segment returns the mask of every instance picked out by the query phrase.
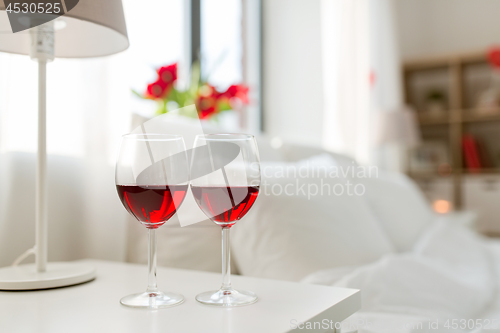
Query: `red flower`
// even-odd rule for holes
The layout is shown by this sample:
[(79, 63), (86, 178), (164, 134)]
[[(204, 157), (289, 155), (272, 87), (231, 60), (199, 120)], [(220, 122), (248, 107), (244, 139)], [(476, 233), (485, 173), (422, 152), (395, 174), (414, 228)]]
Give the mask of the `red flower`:
[(210, 98), (200, 97), (197, 102), (199, 110), (199, 115), (200, 119), (205, 119), (209, 117), (213, 114), (217, 112), (217, 102), (214, 98)]
[(170, 86), (166, 84), (166, 83), (159, 79), (156, 82), (152, 83), (147, 86), (146, 97), (146, 98), (157, 99), (162, 98), (167, 95), (170, 89)]
[(172, 84), (173, 82), (177, 80), (177, 63), (175, 63), (170, 65), (162, 67), (157, 71), (159, 79), (168, 85)]
[(496, 68), (499, 69), (500, 69), (500, 47), (496, 46), (495, 47), (491, 47), (488, 51), (488, 59), (491, 65)]
[(173, 83), (177, 80), (177, 63), (175, 63), (170, 65), (162, 67), (157, 70), (158, 76), (157, 80), (147, 86), (146, 97), (152, 99), (157, 99), (164, 98), (168, 93), (172, 87)]
[(218, 100), (221, 95), (214, 87), (208, 84), (204, 84), (199, 90), (197, 99), (196, 103), (200, 119), (205, 119), (218, 112)]
[(242, 103), (247, 104), (249, 103), (248, 94), (249, 89), (247, 86), (243, 85), (231, 85), (225, 92), (221, 94), (221, 97), (224, 97), (229, 99), (234, 98), (240, 99)]

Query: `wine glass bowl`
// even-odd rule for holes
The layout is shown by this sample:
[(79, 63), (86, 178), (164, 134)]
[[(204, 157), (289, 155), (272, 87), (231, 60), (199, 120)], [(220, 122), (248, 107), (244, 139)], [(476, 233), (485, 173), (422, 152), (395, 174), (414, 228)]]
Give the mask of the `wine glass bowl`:
[(222, 228), (222, 241), (223, 263), (222, 267), (223, 281), (220, 290), (206, 292), (196, 296), (196, 300), (203, 304), (215, 306), (230, 307), (247, 305), (256, 302), (258, 298), (252, 291), (238, 291), (233, 289), (230, 282), (230, 266), (229, 233), (231, 227), (246, 215), (256, 201), (259, 192), (260, 180), (260, 164), (257, 146), (255, 139), (252, 135), (242, 134), (210, 134), (208, 135), (198, 135), (195, 140), (191, 163), (191, 190), (196, 202), (205, 215)]
[(146, 292), (126, 296), (120, 300), (121, 304), (132, 307), (156, 309), (178, 305), (184, 301), (184, 296), (173, 293), (165, 293), (158, 290), (156, 282), (156, 230), (173, 216), (184, 200), (189, 186), (189, 166), (184, 141), (181, 136), (161, 134), (128, 134), (123, 136), (119, 154), (116, 165), (115, 178), (116, 186), (119, 197), (126, 210), (148, 229), (148, 287)]
[(253, 205), (258, 195), (259, 190), (259, 186), (192, 186), (193, 195), (198, 205), (205, 214), (215, 223), (223, 227), (231, 227), (246, 214)]
[(128, 212), (147, 228), (153, 229), (157, 229), (173, 216), (185, 197), (189, 185), (117, 185), (117, 191), (122, 202)]

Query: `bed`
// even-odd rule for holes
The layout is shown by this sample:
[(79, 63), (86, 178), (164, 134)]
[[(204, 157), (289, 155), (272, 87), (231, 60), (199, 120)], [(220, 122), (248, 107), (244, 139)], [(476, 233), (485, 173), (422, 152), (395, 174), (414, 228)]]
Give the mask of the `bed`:
[[(253, 209), (231, 230), (232, 264), (233, 273), (251, 276), (361, 289), (363, 307), (361, 311), (344, 322), (342, 332), (500, 332), (500, 298), (497, 291), (500, 278), (500, 241), (489, 239), (474, 232), (475, 213), (464, 212), (441, 215), (435, 214), (414, 182), (404, 175), (387, 173), (372, 167), (360, 166), (351, 158), (316, 148), (276, 142), (273, 147), (267, 138), (262, 137), (258, 139), (261, 156), (262, 180), (259, 197)], [(220, 268), (220, 229), (208, 220), (182, 228), (174, 219), (159, 231), (159, 265), (218, 272)], [(136, 223), (129, 223), (128, 260), (134, 262), (146, 262), (144, 251), (146, 240)]]

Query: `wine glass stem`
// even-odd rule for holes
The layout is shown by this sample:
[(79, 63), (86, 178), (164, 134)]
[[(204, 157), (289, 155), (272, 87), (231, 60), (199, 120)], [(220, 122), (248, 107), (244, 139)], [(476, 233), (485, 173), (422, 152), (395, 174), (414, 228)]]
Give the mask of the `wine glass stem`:
[(230, 228), (226, 227), (222, 227), (222, 274), (223, 280), (221, 290), (231, 290), (230, 274), (231, 276), (230, 269)]
[(157, 292), (156, 272), (157, 256), (156, 229), (148, 229), (148, 287), (147, 292)]

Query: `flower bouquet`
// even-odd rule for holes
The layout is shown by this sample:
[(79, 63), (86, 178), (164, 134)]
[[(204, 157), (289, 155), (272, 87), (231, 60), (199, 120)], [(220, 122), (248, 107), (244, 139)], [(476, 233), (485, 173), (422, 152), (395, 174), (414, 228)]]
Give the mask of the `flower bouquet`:
[(156, 80), (148, 85), (144, 93), (133, 91), (137, 96), (143, 99), (155, 100), (158, 105), (157, 114), (161, 114), (190, 105), (195, 104), (197, 109), (198, 114), (192, 114), (184, 113), (183, 115), (190, 117), (198, 117), (201, 119), (209, 119), (225, 111), (234, 110), (238, 109), (241, 105), (249, 103), (248, 96), (249, 87), (241, 84), (230, 85), (224, 92), (219, 91), (209, 83), (201, 78), (199, 63), (193, 64), (191, 81), (189, 87), (183, 90), (178, 87), (177, 80), (177, 63), (174, 63), (157, 69), (157, 76)]

